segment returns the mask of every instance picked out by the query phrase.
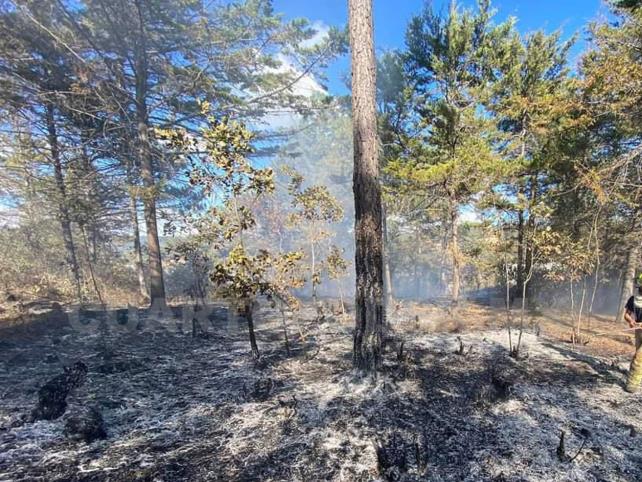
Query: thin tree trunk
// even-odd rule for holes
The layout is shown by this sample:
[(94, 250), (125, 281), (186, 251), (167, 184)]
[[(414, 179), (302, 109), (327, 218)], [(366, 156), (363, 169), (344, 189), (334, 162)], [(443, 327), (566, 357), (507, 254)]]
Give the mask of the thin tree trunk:
[(451, 296), (453, 304), (457, 304), (459, 300), (461, 280), (461, 257), (459, 247), (459, 239), (458, 235), (459, 217), (458, 207), (451, 195), (450, 202), (450, 225), (451, 229), (450, 238), (453, 274), (452, 275), (452, 291)]
[(290, 347), (288, 334), (287, 327), (287, 323), (284, 304), (282, 300), (279, 303), (280, 310), (282, 317), (282, 326), (284, 337), (284, 342), (286, 350), (287, 355), (290, 355)]
[(509, 349), (509, 354), (513, 354), (512, 339), (511, 325), (510, 306), (510, 285), (509, 274), (508, 261), (506, 253), (504, 255), (505, 281), (505, 297), (506, 319), (506, 324), (508, 333)]
[(152, 161), (152, 157), (148, 134), (149, 126), (148, 112), (146, 103), (148, 91), (148, 72), (146, 38), (140, 2), (136, 0), (136, 4), (139, 18), (140, 40), (136, 55), (136, 100), (138, 151), (141, 170), (141, 175), (145, 192), (143, 196), (144, 209), (147, 237), (148, 261), (150, 285), (149, 295), (152, 306), (161, 306), (165, 304), (165, 294), (160, 243), (158, 233), (156, 207), (156, 186)]
[(353, 186), (355, 201), (355, 226), (356, 316), (353, 361), (357, 368), (373, 371), (380, 369), (382, 361), (383, 315), (383, 248), (381, 187), (379, 182), (377, 121), (376, 114), (376, 67), (373, 38), (372, 0), (348, 0), (352, 72), (352, 98), (354, 161)]
[(392, 280), (390, 268), (390, 249), (391, 247), (389, 242), (387, 224), (387, 213), (385, 204), (382, 204), (383, 211), (382, 220), (382, 225), (384, 237), (384, 243), (383, 247), (384, 251), (384, 277), (385, 299), (385, 309), (387, 310), (392, 306), (393, 300), (393, 293)]
[(253, 318), (253, 304), (251, 300), (249, 303), (245, 303), (244, 310), (245, 308), (245, 314), (247, 321), (250, 340), (251, 350), (254, 359), (258, 359), (260, 357), (260, 353), (258, 347), (255, 334)]
[[(524, 208), (520, 205), (518, 212), (518, 249), (516, 269), (516, 292), (521, 294), (525, 290), (523, 289), (524, 281), (524, 274), (526, 269), (525, 256), (525, 235)], [(521, 126), (520, 133), (521, 144), (520, 145), (520, 156), (523, 163), (526, 159), (526, 133), (527, 133), (525, 124), (526, 120), (523, 115), (520, 121)], [(520, 181), (519, 190), (519, 198), (523, 198), (524, 192), (524, 187)], [(522, 200), (518, 198), (518, 202), (522, 203)]]
[(629, 297), (633, 295), (635, 273), (638, 261), (639, 249), (639, 241), (635, 241), (628, 251), (626, 268), (622, 285), (622, 289), (620, 297), (620, 303), (617, 315), (616, 321), (620, 323), (624, 320), (625, 305), (629, 298)]
[(518, 209), (517, 246), (518, 252), (517, 252), (516, 275), (516, 293), (522, 293), (524, 281), (524, 270), (525, 266), (524, 259), (524, 231), (525, 227), (524, 218), (524, 209)]
[[(527, 231), (524, 268), (525, 273), (532, 273), (534, 252), (534, 245), (535, 217), (533, 213), (537, 200), (538, 189), (537, 188), (537, 173), (534, 173), (531, 177), (529, 200), (529, 214), (527, 224)], [(527, 287), (525, 291), (529, 298), (530, 298), (531, 287)]]
[(579, 312), (578, 313), (574, 341), (581, 343), (582, 339), (581, 338), (581, 327), (582, 317), (586, 296), (587, 287), (586, 276), (584, 276), (582, 292), (580, 300)]
[(135, 190), (136, 184), (134, 174), (134, 167), (131, 158), (127, 163), (127, 179), (129, 190), (130, 201), (129, 206), (130, 221), (132, 226), (133, 245), (135, 260), (135, 266), (138, 280), (139, 292), (142, 300), (148, 298), (148, 292), (145, 277), (141, 243), (140, 236), (140, 230), (138, 216), (138, 205), (137, 196)]
[(59, 202), (59, 218), (61, 225), (63, 240), (67, 256), (67, 263), (72, 273), (75, 284), (77, 299), (82, 304), (82, 277), (77, 257), (71, 227), (71, 223), (67, 203), (67, 198), (59, 147), (54, 114), (54, 108), (49, 104), (45, 108), (47, 129), (52, 161), (54, 169), (54, 176), (57, 190), (60, 197)]
[(140, 238), (140, 231), (138, 221), (138, 215), (137, 200), (135, 194), (130, 194), (130, 214), (133, 231), (133, 237), (135, 264), (137, 274), (140, 296), (141, 294), (142, 299), (146, 299), (148, 295), (144, 271), (143, 259)]
[(519, 330), (518, 339), (514, 353), (510, 353), (516, 358), (518, 358), (521, 346), (522, 336), (524, 331), (525, 323), (526, 292), (528, 283), (530, 279), (532, 273), (529, 271), (525, 280), (523, 280), (521, 295), (522, 297), (520, 311), (520, 323)]
[(91, 228), (91, 252), (92, 261), (95, 265), (98, 260), (98, 231), (96, 223), (92, 223)]
[(315, 244), (313, 241), (311, 244), (311, 279), (312, 299), (315, 307), (317, 303), (316, 280), (316, 259)]
[(80, 227), (82, 235), (84, 245), (87, 256), (87, 262), (92, 283), (97, 296), (103, 310), (106, 310), (106, 305), (103, 298), (100, 290), (97, 283), (96, 279), (92, 260), (88, 242), (86, 230), (83, 224)]
[[(445, 275), (446, 271), (447, 257), (441, 255), (439, 262), (438, 282), (439, 286), (438, 285), (439, 292), (437, 293), (441, 296), (445, 294), (447, 284)], [(447, 230), (443, 230), (444, 232), (442, 237), (441, 235), (441, 251), (445, 253), (448, 247), (448, 234)], [(428, 294), (427, 298), (431, 298), (430, 294)]]
[(599, 282), (599, 278), (601, 265), (600, 246), (600, 241), (598, 229), (599, 223), (599, 210), (594, 219), (593, 227), (592, 231), (595, 237), (595, 270), (592, 290), (590, 302), (588, 310), (588, 317), (587, 321), (588, 329), (590, 330), (592, 326), (592, 318), (596, 294)]
[[(96, 175), (90, 156), (87, 151), (87, 146), (89, 142), (87, 135), (83, 130), (81, 133), (81, 147), (83, 166), (83, 173), (84, 181), (87, 185), (88, 193), (96, 192), (98, 187), (96, 181)], [(98, 226), (94, 216), (90, 216), (83, 229), (85, 230), (83, 236), (87, 238), (87, 230), (90, 234), (91, 244), (91, 252), (87, 251), (90, 262), (96, 264), (98, 257), (97, 249), (98, 233)], [(87, 241), (87, 245), (89, 245), (88, 238)]]
[(415, 260), (413, 268), (414, 292), (414, 297), (416, 301), (421, 301), (421, 294), (420, 279), (418, 271), (419, 264), (421, 259), (421, 245), (420, 241), (419, 230), (415, 231), (415, 237), (416, 249), (414, 253)]

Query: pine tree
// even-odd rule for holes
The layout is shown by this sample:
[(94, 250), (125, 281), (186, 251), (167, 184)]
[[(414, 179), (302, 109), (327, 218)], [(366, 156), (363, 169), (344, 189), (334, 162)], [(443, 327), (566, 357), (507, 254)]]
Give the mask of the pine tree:
[(377, 132), (376, 105), (376, 67), (374, 51), (372, 5), (371, 0), (349, 0), (349, 22), (352, 68), (352, 103), (354, 146), (355, 246), (356, 287), (356, 321), (353, 358), (355, 366), (361, 369), (374, 371), (379, 369), (382, 363), (383, 311), (383, 246), (381, 188), (379, 178), (379, 146)]
[(453, 1), (447, 16), (441, 17), (428, 5), (423, 14), (412, 19), (406, 35), (408, 50), (406, 54), (407, 67), (413, 88), (413, 101), (416, 114), (414, 119), (415, 129), (419, 134), (413, 137), (408, 153), (389, 164), (388, 171), (400, 181), (410, 185), (430, 199), (429, 204), (441, 206), (443, 223), (447, 228), (452, 270), (452, 284), (451, 297), (454, 305), (460, 297), (462, 257), (459, 236), (461, 208), (471, 202), (473, 196), (492, 187), (496, 181), (506, 175), (507, 168), (494, 149), (497, 137), (492, 120), (481, 112), (479, 106), (487, 94), (490, 52), (497, 40), (506, 30), (505, 26), (495, 27), (490, 24), (490, 3), (481, 1), (477, 14), (467, 10), (460, 11)]

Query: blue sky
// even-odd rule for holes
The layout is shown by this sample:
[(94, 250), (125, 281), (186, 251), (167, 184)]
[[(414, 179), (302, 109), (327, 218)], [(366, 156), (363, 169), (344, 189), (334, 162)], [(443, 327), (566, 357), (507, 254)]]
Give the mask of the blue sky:
[[(608, 8), (604, 1), (598, 0), (494, 0), (493, 5), (497, 12), (496, 21), (502, 21), (510, 16), (517, 17), (519, 30), (523, 33), (541, 29), (550, 32), (561, 29), (565, 38), (578, 34), (578, 42), (571, 53), (571, 62), (576, 59), (584, 46), (585, 28), (590, 21), (605, 17), (608, 13)], [(374, 0), (375, 46), (378, 51), (403, 47), (406, 26), (410, 18), (421, 11), (425, 0)], [(318, 22), (322, 25), (344, 26), (347, 22), (347, 0), (274, 0), (275, 11), (283, 13), (288, 18), (306, 17), (313, 22)], [(328, 86), (331, 93), (347, 94), (343, 80), (348, 70), (348, 58), (343, 58), (335, 62), (328, 70)], [(433, 0), (436, 9), (446, 8), (450, 0)], [(475, 0), (459, 0), (461, 6), (475, 6)]]

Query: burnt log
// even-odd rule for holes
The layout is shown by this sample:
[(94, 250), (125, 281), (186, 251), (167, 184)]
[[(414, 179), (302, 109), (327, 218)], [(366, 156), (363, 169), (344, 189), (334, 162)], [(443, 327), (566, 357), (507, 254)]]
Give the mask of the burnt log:
[(64, 435), (69, 438), (76, 440), (81, 440), (87, 443), (106, 438), (107, 436), (102, 415), (95, 407), (80, 407), (71, 413), (65, 416), (65, 420)]
[(58, 418), (64, 414), (67, 407), (67, 397), (72, 390), (84, 384), (88, 370), (87, 366), (83, 362), (79, 361), (70, 367), (65, 367), (63, 373), (51, 379), (40, 388), (38, 392), (38, 402), (31, 414), (32, 421), (39, 420), (53, 420)]

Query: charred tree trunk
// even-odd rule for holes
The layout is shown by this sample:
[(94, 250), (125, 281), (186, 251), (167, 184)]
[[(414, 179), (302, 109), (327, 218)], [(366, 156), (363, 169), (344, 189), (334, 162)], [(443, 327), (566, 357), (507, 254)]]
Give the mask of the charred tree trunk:
[(352, 72), (352, 102), (354, 157), (353, 185), (355, 205), (356, 320), (353, 359), (356, 368), (372, 371), (380, 369), (382, 361), (383, 313), (383, 246), (381, 189), (379, 181), (377, 124), (375, 98), (376, 94), (376, 67), (373, 40), (372, 0), (348, 0)]
[(59, 218), (61, 225), (63, 240), (67, 256), (67, 263), (73, 275), (78, 302), (82, 303), (82, 278), (75, 248), (71, 226), (69, 211), (67, 205), (67, 197), (61, 160), (53, 106), (49, 104), (45, 108), (48, 139), (54, 171), (55, 182), (59, 197)]
[(253, 316), (253, 305), (252, 301), (250, 301), (245, 303), (244, 308), (245, 313), (244, 313), (247, 320), (251, 349), (252, 354), (254, 359), (258, 359), (260, 357), (260, 353), (258, 347), (255, 334)]
[(140, 38), (136, 51), (136, 103), (138, 154), (140, 163), (142, 180), (145, 191), (143, 197), (144, 209), (147, 237), (148, 262), (150, 285), (149, 296), (153, 306), (165, 305), (165, 294), (160, 243), (158, 233), (156, 207), (156, 186), (148, 131), (149, 127), (148, 109), (146, 104), (148, 92), (148, 67), (147, 58), (146, 35), (140, 2), (136, 2), (139, 19)]
[(637, 239), (630, 248), (627, 255), (627, 261), (622, 288), (616, 321), (620, 324), (624, 318), (625, 305), (629, 297), (633, 295), (635, 273), (638, 261), (639, 251), (639, 245)]

